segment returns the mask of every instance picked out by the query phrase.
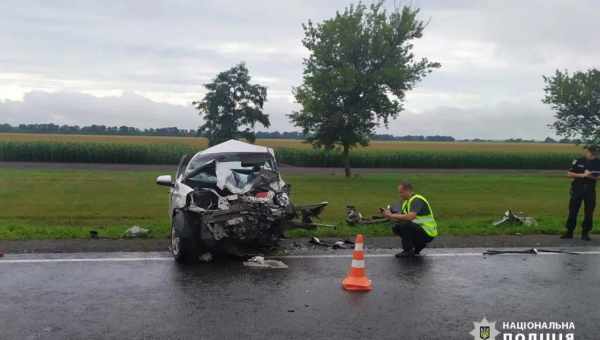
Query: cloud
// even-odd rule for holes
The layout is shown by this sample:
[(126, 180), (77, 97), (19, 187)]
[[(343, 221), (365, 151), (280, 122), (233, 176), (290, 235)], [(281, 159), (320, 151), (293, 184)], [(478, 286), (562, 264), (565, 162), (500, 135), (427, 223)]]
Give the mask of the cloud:
[[(25, 94), (21, 100), (8, 100), (0, 101), (0, 116), (2, 122), (17, 125), (21, 123), (48, 123), (76, 125), (89, 125), (93, 124), (134, 126), (139, 128), (176, 127), (187, 129), (195, 129), (203, 123), (202, 118), (190, 103), (183, 105), (154, 101), (141, 94), (130, 92), (124, 92), (119, 94), (109, 93), (99, 93), (89, 94), (77, 92), (55, 92), (33, 91)], [(265, 105), (265, 112), (269, 114), (273, 129), (282, 131), (290, 129), (286, 115), (291, 105), (291, 98), (283, 96), (276, 96)], [(259, 124), (256, 128), (264, 130)]]
[[(0, 2), (0, 121), (25, 122), (60, 120), (80, 124), (91, 123), (190, 127), (202, 123), (189, 104), (203, 95), (203, 85), (218, 73), (241, 61), (246, 61), (255, 80), (269, 87), (269, 101), (265, 107), (273, 123), (273, 129), (288, 130), (292, 129), (285, 115), (297, 108), (291, 99), (291, 88), (299, 84), (302, 76), (302, 60), (307, 52), (301, 45), (303, 22), (333, 17), (335, 11), (357, 1), (345, 0), (322, 1), (314, 0), (256, 0), (153, 1), (151, 5), (141, 0), (122, 2), (63, 1), (41, 2), (8, 0)], [(430, 21), (423, 38), (415, 42), (416, 54), (442, 63), (442, 68), (435, 71), (407, 95), (405, 118), (416, 121), (409, 130), (403, 117), (397, 124), (401, 133), (448, 134), (488, 138), (499, 135), (499, 131), (513, 131), (535, 137), (550, 135), (551, 131), (545, 126), (552, 112), (540, 104), (543, 85), (542, 76), (558, 69), (584, 69), (595, 66), (600, 58), (600, 45), (594, 43), (600, 24), (595, 15), (600, 11), (600, 2), (589, 0), (578, 1), (576, 5), (566, 0), (542, 1), (416, 0), (409, 3), (421, 8), (421, 18)], [(433, 131), (427, 132), (420, 123), (429, 123)], [(392, 8), (396, 2), (389, 0), (385, 6)], [(492, 124), (501, 124), (499, 129), (489, 129)]]
[[(3, 121), (11, 124), (53, 122), (57, 124), (86, 125), (94, 124), (135, 126), (143, 128), (175, 126), (191, 130), (202, 124), (202, 119), (191, 105), (178, 105), (156, 102), (136, 93), (126, 92), (116, 96), (110, 95), (100, 97), (88, 94), (63, 92), (54, 93), (35, 91), (27, 93), (21, 101), (13, 101), (9, 100), (0, 102), (0, 115)], [(402, 112), (397, 120), (391, 123), (389, 129), (381, 128), (377, 132), (399, 135), (413, 134), (432, 135), (450, 135), (460, 138), (479, 138), (483, 136), (494, 139), (517, 138), (535, 138), (539, 139), (554, 135), (548, 132), (547, 125), (552, 121), (552, 114), (542, 105), (527, 106), (526, 104), (501, 103), (495, 106), (483, 107), (460, 107), (444, 106), (432, 107), (418, 113), (411, 111)], [(289, 130), (287, 114), (291, 104), (291, 98), (277, 97), (269, 101), (265, 111), (269, 113), (273, 130)], [(258, 130), (266, 130), (259, 126)]]
[(0, 116), (3, 121), (11, 124), (28, 123), (41, 123), (52, 122), (58, 124), (83, 125), (99, 124), (108, 125), (125, 125), (143, 128), (169, 127), (174, 126), (189, 129), (197, 128), (201, 123), (201, 119), (192, 107), (155, 102), (135, 93), (126, 92), (119, 96), (96, 97), (88, 94), (63, 92), (53, 93), (34, 91), (26, 94), (22, 101), (0, 101)]
[(552, 113), (541, 105), (518, 104), (506, 102), (491, 106), (483, 106), (463, 108), (446, 106), (433, 108), (421, 113), (416, 113), (408, 111), (401, 113), (399, 119), (391, 123), (389, 129), (380, 128), (379, 132), (397, 135), (448, 135), (462, 139), (484, 138), (497, 140), (511, 138), (536, 139), (541, 140), (548, 136), (555, 137), (553, 133), (547, 127), (552, 121)]

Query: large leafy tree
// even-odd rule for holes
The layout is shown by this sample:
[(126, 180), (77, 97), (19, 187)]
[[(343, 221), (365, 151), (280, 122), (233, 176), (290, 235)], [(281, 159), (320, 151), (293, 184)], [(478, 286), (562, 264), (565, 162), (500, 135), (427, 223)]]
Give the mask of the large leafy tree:
[(544, 76), (545, 85), (543, 102), (550, 105), (555, 112), (556, 121), (551, 126), (557, 134), (569, 139), (574, 139), (587, 146), (600, 147), (600, 71), (596, 69), (591, 69), (584, 72), (580, 71), (571, 74), (567, 71), (558, 70), (551, 76)]
[(208, 91), (202, 100), (193, 102), (194, 106), (198, 109), (205, 122), (199, 129), (199, 133), (208, 137), (209, 147), (230, 139), (243, 138), (253, 143), (255, 139), (254, 129), (257, 122), (268, 128), (270, 124), (268, 115), (263, 113), (263, 106), (267, 99), (267, 89), (263, 86), (250, 83), (251, 78), (247, 68), (243, 62), (228, 70), (220, 73), (212, 82), (204, 85)]
[(307, 140), (317, 147), (323, 147), (327, 149), (341, 148), (344, 158), (346, 177), (351, 175), (349, 156), (350, 149), (360, 145), (366, 146), (376, 127), (383, 123), (387, 128), (390, 119), (395, 119), (402, 110), (405, 92), (413, 88), (414, 84), (440, 65), (423, 58), (418, 60), (412, 52), (413, 40), (421, 38), (426, 24), (416, 18), (420, 10), (409, 7), (396, 8), (390, 12), (386, 11), (382, 1), (369, 6), (359, 3), (345, 8), (343, 12), (337, 12), (335, 17), (319, 23), (309, 22), (303, 25), (305, 36), (302, 42), (311, 54), (304, 61), (303, 83), (294, 89), (295, 98), (302, 108), (289, 116), (293, 124), (302, 128)]

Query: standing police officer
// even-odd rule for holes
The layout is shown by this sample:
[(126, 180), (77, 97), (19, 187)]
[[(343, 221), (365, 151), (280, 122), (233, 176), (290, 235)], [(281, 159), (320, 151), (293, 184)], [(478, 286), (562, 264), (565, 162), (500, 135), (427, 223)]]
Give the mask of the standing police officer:
[(566, 224), (567, 231), (560, 237), (563, 239), (569, 239), (573, 238), (573, 233), (576, 226), (577, 217), (580, 207), (583, 201), (584, 207), (584, 219), (582, 225), (582, 240), (591, 241), (589, 234), (593, 226), (593, 214), (595, 206), (596, 196), (595, 188), (598, 175), (600, 171), (600, 159), (597, 158), (597, 149), (593, 147), (587, 147), (584, 151), (584, 157), (574, 160), (571, 167), (567, 173), (568, 177), (573, 179), (571, 186), (568, 218)]

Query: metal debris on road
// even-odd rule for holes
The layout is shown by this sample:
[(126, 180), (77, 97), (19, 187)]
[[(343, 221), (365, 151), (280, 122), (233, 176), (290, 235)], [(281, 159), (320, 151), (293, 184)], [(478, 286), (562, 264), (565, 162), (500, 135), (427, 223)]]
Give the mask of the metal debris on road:
[(382, 216), (373, 216), (370, 218), (364, 218), (362, 214), (352, 205), (348, 205), (346, 208), (346, 223), (349, 225), (366, 224), (370, 224), (383, 223), (389, 221)]
[(244, 266), (253, 268), (276, 269), (284, 269), (289, 267), (281, 261), (277, 260), (266, 260), (261, 256), (255, 256), (242, 263)]
[(325, 241), (323, 241), (318, 238), (313, 236), (309, 241), (309, 243), (314, 245), (319, 246), (335, 249), (352, 249), (355, 243), (349, 240), (341, 240), (333, 242)]
[(529, 254), (536, 255), (542, 253), (557, 253), (562, 254), (579, 255), (578, 253), (561, 250), (551, 250), (531, 248), (532, 249), (520, 250), (487, 250), (482, 254), (486, 255), (490, 255), (511, 254)]
[(123, 237), (128, 238), (145, 238), (149, 236), (150, 232), (150, 230), (136, 225), (126, 230), (126, 231), (123, 236)]
[(330, 247), (332, 245), (327, 244), (323, 242), (318, 238), (314, 236), (309, 240), (310, 245), (311, 244), (312, 244), (320, 246)]
[(518, 225), (533, 226), (537, 226), (537, 221), (532, 217), (526, 215), (522, 212), (513, 212), (512, 210), (508, 209), (504, 214), (501, 219), (493, 223), (493, 226), (508, 225)]

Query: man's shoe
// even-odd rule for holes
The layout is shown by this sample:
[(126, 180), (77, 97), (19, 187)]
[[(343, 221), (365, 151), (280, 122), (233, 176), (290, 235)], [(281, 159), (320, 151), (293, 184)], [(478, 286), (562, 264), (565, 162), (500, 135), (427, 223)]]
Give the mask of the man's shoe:
[(405, 250), (401, 252), (396, 254), (395, 257), (398, 258), (404, 258), (411, 257), (415, 256), (415, 252), (414, 249), (409, 249), (411, 250)]
[(561, 239), (572, 239), (573, 237), (573, 232), (567, 232), (563, 234), (562, 234), (560, 238)]
[(589, 235), (590, 234), (582, 234), (581, 239), (585, 241), (590, 241), (592, 240)]

